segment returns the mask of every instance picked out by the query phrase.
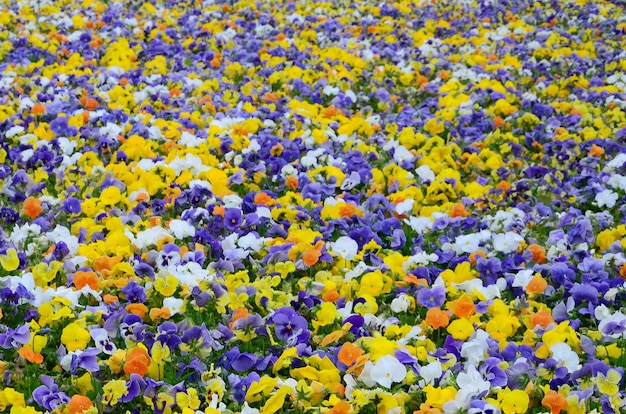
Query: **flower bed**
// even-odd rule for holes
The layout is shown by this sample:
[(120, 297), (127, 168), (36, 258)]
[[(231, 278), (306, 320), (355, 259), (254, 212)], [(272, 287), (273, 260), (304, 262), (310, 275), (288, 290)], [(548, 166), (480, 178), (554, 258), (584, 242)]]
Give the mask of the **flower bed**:
[(452, 1), (260, 2), (242, 1), (140, 2), (70, 0), (4, 2), (0, 14), (0, 412), (111, 413), (497, 413), (626, 413), (623, 376), (626, 363), (626, 206), (626, 66), (624, 9), (606, 2)]

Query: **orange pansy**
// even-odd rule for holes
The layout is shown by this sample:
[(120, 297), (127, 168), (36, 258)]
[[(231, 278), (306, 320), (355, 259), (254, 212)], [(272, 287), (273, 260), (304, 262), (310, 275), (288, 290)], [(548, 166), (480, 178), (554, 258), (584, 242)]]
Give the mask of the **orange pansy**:
[(96, 273), (92, 271), (77, 271), (73, 277), (73, 281), (75, 286), (79, 290), (88, 285), (91, 289), (98, 290), (98, 277)]
[(442, 310), (438, 308), (432, 308), (428, 310), (426, 316), (425, 321), (427, 325), (434, 329), (443, 328), (447, 327), (449, 323), (450, 319), (450, 314), (446, 311)]
[(29, 197), (24, 201), (23, 206), (24, 214), (25, 214), (32, 219), (34, 219), (39, 216), (43, 210), (41, 206), (42, 203), (41, 200), (31, 197)]
[(67, 408), (70, 414), (76, 414), (81, 413), (93, 407), (93, 404), (89, 398), (85, 396), (73, 395), (69, 403), (67, 404)]

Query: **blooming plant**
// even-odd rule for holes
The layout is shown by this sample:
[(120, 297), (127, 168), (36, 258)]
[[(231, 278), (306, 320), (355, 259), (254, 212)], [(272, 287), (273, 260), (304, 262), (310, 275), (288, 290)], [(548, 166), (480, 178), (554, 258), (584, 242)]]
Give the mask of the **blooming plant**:
[(0, 412), (11, 413), (394, 413), (626, 413), (624, 371), (626, 361), (626, 20), (623, 7), (602, 0), (518, 1), (225, 1), (16, 0), (0, 3)]

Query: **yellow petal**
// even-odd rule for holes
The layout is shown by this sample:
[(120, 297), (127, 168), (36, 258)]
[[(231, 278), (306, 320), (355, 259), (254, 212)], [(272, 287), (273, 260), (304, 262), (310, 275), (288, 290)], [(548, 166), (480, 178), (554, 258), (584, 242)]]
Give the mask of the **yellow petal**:
[(285, 401), (286, 395), (290, 392), (291, 388), (288, 386), (283, 386), (273, 395), (269, 398), (260, 411), (262, 413), (273, 413), (277, 411), (283, 407)]
[(17, 252), (14, 248), (9, 248), (4, 255), (0, 255), (0, 265), (7, 271), (11, 271), (16, 270), (19, 266), (19, 258)]

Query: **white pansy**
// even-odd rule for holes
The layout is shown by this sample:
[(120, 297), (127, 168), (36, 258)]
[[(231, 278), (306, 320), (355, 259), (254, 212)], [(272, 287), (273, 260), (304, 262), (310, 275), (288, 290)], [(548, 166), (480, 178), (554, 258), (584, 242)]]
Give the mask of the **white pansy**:
[(241, 207), (243, 203), (243, 199), (237, 195), (235, 194), (230, 194), (223, 197), (224, 207), (227, 208), (239, 208)]
[(213, 275), (210, 275), (208, 270), (202, 268), (200, 264), (191, 261), (184, 264), (171, 264), (165, 269), (163, 269), (165, 274), (169, 273), (177, 278), (181, 284), (186, 284), (191, 288), (199, 285), (203, 281), (211, 282), (213, 279)]
[(525, 289), (530, 282), (531, 280), (534, 276), (534, 270), (530, 269), (527, 269), (520, 271), (515, 275), (514, 280), (512, 286), (515, 287), (520, 287), (524, 289)]
[(605, 300), (611, 301), (615, 300), (615, 298), (618, 292), (620, 291), (616, 288), (610, 288), (603, 296)]
[(174, 236), (178, 239), (183, 239), (186, 237), (193, 237), (195, 234), (195, 228), (189, 223), (183, 220), (175, 219), (170, 221), (169, 227)]
[(469, 401), (467, 396), (463, 389), (461, 389), (456, 392), (455, 398), (444, 403), (443, 407), (443, 411), (447, 414), (455, 414), (460, 413), (466, 411), (469, 406), (470, 401)]
[(281, 174), (282, 178), (286, 179), (288, 177), (292, 175), (296, 176), (298, 174), (298, 170), (292, 165), (291, 164), (287, 164), (281, 168)]
[(419, 381), (420, 388), (428, 385), (434, 385), (435, 380), (439, 380), (443, 373), (441, 361), (436, 360), (423, 367), (420, 368), (420, 374), (423, 379)]
[(237, 239), (237, 244), (242, 248), (247, 250), (251, 250), (255, 252), (259, 252), (265, 243), (265, 239), (257, 237), (257, 235), (253, 233), (249, 233)]
[(425, 252), (419, 252), (414, 255), (408, 257), (407, 259), (402, 265), (403, 270), (408, 272), (412, 268), (416, 265), (427, 265), (437, 261), (439, 257), (437, 254), (433, 253), (429, 254)]
[(478, 278), (476, 278), (454, 285), (459, 289), (469, 294), (472, 294), (476, 291), (480, 292), (484, 297), (488, 300), (496, 298), (500, 298), (501, 294), (501, 290), (497, 284), (491, 284), (485, 287), (482, 280)]
[(398, 359), (390, 355), (385, 355), (377, 360), (375, 365), (371, 369), (370, 375), (373, 380), (380, 385), (391, 389), (392, 384), (402, 382), (407, 375), (406, 368)]
[(474, 365), (470, 365), (465, 372), (459, 373), (456, 379), (457, 384), (460, 388), (459, 392), (464, 396), (463, 400), (468, 402), (472, 397), (489, 390), (491, 386), (490, 382), (484, 379)]
[[(212, 395), (211, 393), (211, 400), (209, 404), (208, 408), (216, 410), (221, 413), (226, 411), (226, 406), (222, 401), (221, 403), (220, 398), (217, 393), (213, 393)], [(197, 409), (196, 414), (205, 414), (205, 412)]]
[(336, 240), (332, 245), (331, 251), (334, 255), (346, 260), (351, 260), (355, 257), (359, 250), (357, 242), (348, 236), (343, 236)]
[(454, 245), (454, 251), (459, 255), (463, 253), (471, 253), (476, 251), (479, 249), (480, 239), (474, 234), (468, 234), (464, 235), (461, 235), (456, 238)]
[(410, 301), (407, 295), (403, 294), (393, 299), (390, 305), (391, 310), (396, 313), (405, 312), (408, 308), (410, 304)]
[(212, 187), (210, 182), (205, 180), (195, 179), (196, 180), (191, 180), (189, 183), (189, 188), (193, 190), (195, 186), (196, 187), (203, 188), (211, 191)]
[(34, 150), (32, 149), (26, 149), (28, 150), (23, 150), (20, 155), (22, 161), (27, 162), (34, 154)]
[(360, 262), (346, 273), (345, 277), (346, 281), (348, 281), (354, 278), (361, 276), (367, 269), (367, 265), (362, 261), (360, 261)]
[(22, 133), (24, 130), (24, 128), (20, 126), (17, 125), (12, 127), (5, 132), (5, 136), (8, 138), (10, 138)]
[(178, 157), (178, 156), (167, 165), (171, 168), (176, 172), (177, 176), (181, 174), (184, 171), (188, 170), (194, 175), (198, 175), (203, 172), (209, 171), (212, 168), (203, 164), (203, 162), (201, 158), (195, 155), (187, 153), (184, 158)]
[(159, 166), (165, 165), (165, 163), (163, 160), (157, 161), (147, 158), (143, 158), (137, 162), (137, 168), (141, 169), (145, 171), (150, 171), (156, 167)]
[(358, 378), (359, 380), (365, 384), (368, 388), (372, 388), (376, 385), (376, 381), (372, 378), (371, 372), (374, 365), (371, 361), (367, 361), (364, 366)]
[(351, 90), (349, 89), (344, 92), (344, 95), (353, 101), (354, 104), (357, 100), (356, 94)]
[(238, 235), (237, 233), (230, 233), (229, 235), (224, 238), (221, 242), (221, 246), (224, 251), (228, 251), (235, 250), (237, 247)]
[(620, 331), (621, 328), (616, 330), (616, 332), (610, 332), (610, 330), (606, 330), (606, 326), (610, 324), (616, 327), (623, 327), (626, 323), (626, 315), (620, 311), (616, 311), (616, 312), (607, 317), (603, 317), (601, 321), (598, 326), (598, 330), (605, 336), (613, 339), (626, 338), (626, 331)]
[(85, 265), (90, 259), (85, 256), (79, 255), (70, 259), (69, 262), (73, 267), (73, 269), (76, 269), (85, 266)]
[(241, 124), (247, 119), (240, 117), (224, 117), (217, 119), (213, 119), (209, 124), (209, 126), (216, 126), (220, 128), (221, 129), (229, 129), (235, 125), (240, 124)]
[(513, 232), (502, 233), (495, 234), (493, 238), (493, 246), (494, 250), (507, 254), (513, 253), (517, 250), (519, 246), (524, 240), (524, 238), (518, 234)]
[(553, 358), (559, 363), (566, 367), (570, 374), (577, 370), (581, 368), (579, 357), (577, 353), (572, 350), (570, 346), (562, 342), (558, 342), (549, 347), (553, 355)]
[(412, 199), (408, 199), (398, 203), (395, 207), (396, 212), (401, 215), (405, 214), (412, 211), (413, 210), (413, 206), (415, 201)]
[(22, 97), (20, 100), (19, 111), (22, 112), (23, 110), (28, 108), (29, 109), (33, 107), (35, 103), (33, 100), (26, 96), (27, 97)]
[(247, 401), (245, 401), (243, 406), (241, 410), (241, 414), (259, 414), (260, 412), (260, 410), (249, 406)]
[(338, 95), (341, 91), (339, 87), (330, 85), (326, 85), (323, 89), (323, 91), (324, 95), (328, 96), (333, 95)]
[(348, 317), (352, 316), (353, 312), (353, 301), (347, 301), (344, 305), (344, 307), (342, 308), (337, 309), (337, 311), (341, 317), (344, 322)]
[(415, 170), (418, 176), (422, 182), (432, 182), (436, 179), (434, 171), (427, 165), (422, 165)]
[(258, 217), (261, 218), (266, 218), (271, 219), (272, 217), (271, 212), (268, 207), (262, 206), (257, 206), (256, 211), (255, 211)]
[(115, 123), (107, 122), (108, 123), (104, 126), (99, 128), (99, 131), (101, 135), (108, 136), (112, 138), (117, 138), (117, 136), (121, 134), (122, 130), (122, 128), (116, 124)]
[(180, 138), (178, 142), (179, 145), (187, 147), (196, 147), (200, 145), (204, 142), (206, 142), (206, 139), (200, 138), (186, 131), (183, 131)]
[(51, 196), (47, 195), (44, 195), (39, 197), (43, 204), (44, 203), (54, 206), (61, 204), (61, 200), (58, 198)]
[(409, 226), (416, 232), (419, 234), (423, 234), (428, 231), (432, 229), (433, 222), (430, 218), (424, 217), (418, 217), (412, 216), (407, 219), (404, 219), (403, 222)]
[(619, 189), (623, 191), (626, 191), (626, 177), (618, 174), (612, 174), (607, 183), (607, 185), (608, 185), (616, 189)]
[(248, 146), (240, 151), (244, 154), (247, 154), (261, 150), (261, 146), (257, 140), (253, 139), (254, 140), (251, 140)]
[[(18, 138), (19, 142), (24, 145), (34, 145), (43, 146), (47, 148), (49, 148), (48, 142), (46, 141), (38, 140), (38, 137), (34, 134), (28, 133), (23, 135)], [(62, 137), (59, 139), (63, 139), (67, 140), (67, 138)], [(60, 141), (59, 144), (61, 144)], [(60, 146), (62, 149), (61, 145)]]
[(168, 231), (164, 228), (159, 226), (155, 226), (145, 230), (138, 232), (133, 241), (131, 238), (133, 243), (137, 248), (142, 249), (146, 248), (152, 245), (156, 245), (162, 240), (168, 237), (171, 237)]
[(142, 197), (142, 200), (150, 200), (150, 196), (148, 192), (145, 188), (141, 188), (137, 190), (130, 193), (128, 198), (131, 203), (136, 201), (138, 198)]
[(69, 250), (70, 256), (74, 256), (78, 250), (78, 238), (70, 233), (70, 230), (58, 224), (53, 231), (46, 234), (47, 238), (52, 242), (57, 243), (61, 241), (65, 243)]
[(352, 171), (350, 175), (351, 176), (346, 177), (341, 184), (340, 189), (345, 191), (350, 190), (362, 182), (359, 174), (356, 171)]
[(620, 153), (612, 160), (608, 162), (605, 166), (603, 170), (605, 172), (612, 172), (621, 167), (626, 163), (626, 154), (624, 153)]
[(352, 394), (357, 387), (357, 384), (354, 378), (349, 374), (345, 374), (343, 378), (346, 385), (345, 392), (345, 396), (349, 399), (351, 398)]
[(184, 300), (179, 298), (169, 297), (163, 299), (163, 307), (169, 309), (171, 315), (174, 315), (181, 312), (184, 304)]
[(511, 225), (514, 221), (515, 217), (512, 212), (500, 210), (496, 212), (495, 216), (491, 217), (491, 216), (486, 217), (487, 221), (491, 221), (490, 230), (495, 232), (505, 228)]
[(422, 333), (422, 328), (419, 326), (413, 326), (407, 335), (396, 342), (401, 346), (404, 346), (408, 344), (411, 340), (415, 339), (419, 341), (425, 340), (425, 336), (419, 334)]
[(598, 207), (606, 207), (610, 208), (614, 207), (619, 197), (617, 193), (607, 189), (605, 189), (597, 194), (595, 198), (595, 202), (597, 203)]
[(394, 149), (394, 160), (398, 161), (400, 163), (407, 161), (413, 160), (415, 157), (407, 148), (402, 145), (400, 145)]
[(76, 290), (83, 296), (92, 296), (95, 300), (99, 301), (103, 300), (102, 299), (98, 291), (95, 290), (88, 285), (84, 285), (80, 290)]
[(90, 334), (94, 341), (95, 347), (105, 354), (109, 355), (113, 355), (117, 350), (116, 345), (112, 342), (110, 340), (108, 332), (102, 328), (90, 329)]
[(35, 237), (41, 234), (41, 229), (40, 225), (27, 223), (21, 226), (16, 225), (10, 235), (9, 240), (14, 244), (21, 247), (28, 237)]
[(481, 329), (478, 329), (470, 341), (463, 343), (461, 350), (461, 356), (467, 360), (466, 365), (477, 365), (484, 360), (489, 347), (487, 340), (490, 336), (488, 333)]

